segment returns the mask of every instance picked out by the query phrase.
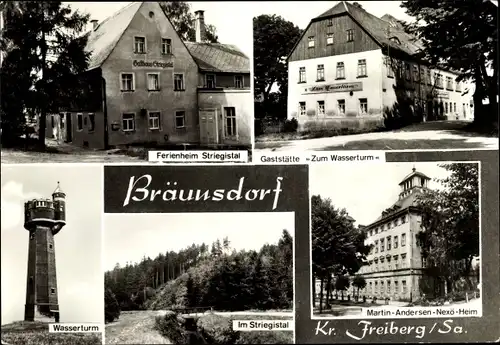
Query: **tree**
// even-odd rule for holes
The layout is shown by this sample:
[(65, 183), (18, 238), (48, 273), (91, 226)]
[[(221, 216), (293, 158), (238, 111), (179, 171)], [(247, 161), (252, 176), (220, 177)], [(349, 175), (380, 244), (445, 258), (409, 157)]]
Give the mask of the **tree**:
[(116, 297), (112, 291), (108, 288), (106, 288), (105, 293), (105, 321), (107, 322), (111, 322), (119, 318), (120, 312), (120, 308), (117, 300)]
[(336, 209), (332, 204), (330, 199), (322, 199), (320, 195), (316, 195), (311, 197), (312, 216), (311, 214), (312, 226), (312, 237), (313, 287), (317, 277), (320, 281), (320, 312), (322, 311), (323, 291), (323, 285), (326, 280), (327, 284), (327, 296), (329, 296), (331, 277), (336, 276), (352, 275), (359, 271), (366, 259), (366, 255), (369, 253), (370, 247), (364, 245), (366, 234), (360, 229), (354, 227), (345, 209)]
[[(8, 78), (19, 73), (21, 83), (20, 90), (15, 93), (7, 93), (7, 98), (10, 103), (17, 101), (21, 109), (35, 109), (39, 114), (39, 144), (41, 148), (45, 147), (46, 114), (51, 111), (58, 112), (60, 106), (69, 99), (77, 97), (82, 84), (78, 76), (87, 69), (90, 52), (84, 51), (88, 36), (82, 34), (89, 19), (89, 14), (82, 14), (77, 11), (72, 12), (71, 8), (57, 1), (38, 1), (36, 2), (18, 2), (17, 10), (7, 10), (6, 15), (6, 22), (0, 38), (0, 46), (3, 50), (8, 48), (6, 60), (10, 62), (2, 66), (2, 76), (8, 76), (5, 81), (2, 77), (2, 90), (10, 89), (3, 83), (12, 81)], [(2, 101), (3, 115), (9, 120), (11, 128), (20, 116), (12, 106), (8, 106)], [(20, 59), (17, 64), (11, 63), (16, 58)]]
[[(415, 22), (404, 26), (409, 33), (417, 36), (424, 46), (419, 55), (433, 66), (457, 70), (461, 73), (457, 80), (470, 79), (474, 81), (476, 89), (474, 94), (475, 116), (475, 122), (495, 122), (497, 117), (498, 73), (497, 51), (498, 39), (497, 7), (488, 0), (475, 0), (456, 2), (452, 2), (444, 0), (413, 0), (401, 2), (401, 6), (405, 9), (407, 14), (415, 18)], [(482, 111), (482, 100), (487, 96), (492, 107), (489, 111)], [(489, 76), (487, 72), (488, 67), (493, 70), (493, 75)]]
[(367, 284), (365, 279), (364, 277), (359, 275), (355, 275), (352, 281), (352, 285), (357, 288), (357, 296), (359, 299), (359, 290), (365, 288)]
[(417, 238), (421, 247), (422, 257), (426, 260), (427, 272), (438, 278), (446, 280), (446, 289), (449, 291), (453, 290), (455, 282), (462, 278), (468, 281), (471, 273), (473, 258), (479, 255), (479, 202), (478, 163), (455, 163), (439, 165), (450, 172), (449, 177), (437, 181), (443, 185), (444, 189), (430, 191), (418, 196), (417, 205), (420, 210), (422, 219), (421, 224), (422, 231), (418, 233)]
[(349, 288), (350, 284), (349, 278), (347, 276), (343, 275), (340, 275), (336, 277), (335, 284), (335, 290), (337, 291), (341, 291), (342, 299), (343, 301), (344, 297), (344, 291), (345, 291)]
[[(288, 72), (286, 58), (293, 48), (295, 44), (302, 34), (302, 30), (292, 23), (279, 16), (273, 15), (261, 15), (253, 19), (254, 41), (254, 87), (256, 95), (263, 95), (264, 103), (268, 101), (272, 86), (277, 84), (280, 94), (286, 94), (287, 90)], [(286, 107), (286, 95), (284, 106)]]
[[(175, 29), (181, 38), (186, 41), (195, 41), (195, 19), (191, 11), (191, 6), (187, 2), (181, 1), (173, 1), (171, 2), (160, 2), (161, 7), (173, 25)], [(215, 26), (211, 25), (205, 25), (206, 42), (214, 43), (218, 43), (218, 38)]]

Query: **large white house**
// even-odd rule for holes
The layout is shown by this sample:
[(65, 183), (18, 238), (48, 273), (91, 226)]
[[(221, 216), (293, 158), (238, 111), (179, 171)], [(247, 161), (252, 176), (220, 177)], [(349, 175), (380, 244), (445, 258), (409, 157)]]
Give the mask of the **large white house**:
[(451, 71), (431, 69), (415, 56), (420, 47), (418, 40), (405, 32), (402, 26), (394, 17), (387, 15), (379, 18), (367, 12), (357, 3), (342, 1), (321, 15), (312, 19), (288, 57), (288, 103), (287, 118), (297, 118), (300, 130), (326, 128), (346, 128), (353, 129), (374, 128), (384, 125), (384, 113), (391, 109), (396, 102), (401, 103), (403, 99), (410, 100), (412, 111), (421, 113), (423, 122), (438, 119), (461, 120), (473, 120), (472, 84), (456, 81), (458, 74)]

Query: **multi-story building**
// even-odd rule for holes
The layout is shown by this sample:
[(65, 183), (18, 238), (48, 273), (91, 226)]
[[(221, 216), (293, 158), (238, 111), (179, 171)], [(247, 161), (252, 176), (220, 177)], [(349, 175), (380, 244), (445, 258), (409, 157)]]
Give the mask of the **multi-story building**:
[(203, 11), (196, 12), (196, 42), (183, 42), (158, 2), (136, 2), (127, 6), (100, 23), (95, 20), (86, 48), (91, 55), (88, 71), (82, 75), (88, 86), (83, 95), (75, 98), (75, 102), (60, 114), (55, 114), (47, 117), (47, 137), (55, 136), (78, 145), (98, 149), (131, 144), (191, 144), (209, 146), (250, 146), (251, 142), (253, 100), (250, 87), (250, 66), (248, 57), (233, 45), (206, 42), (205, 28)]
[(396, 103), (407, 104), (411, 114), (420, 114), (422, 121), (441, 119), (452, 119), (469, 120), (473, 118), (472, 99), (473, 85), (463, 81), (457, 82), (458, 74), (452, 71), (445, 71), (431, 68), (417, 58), (416, 54), (421, 47), (418, 40), (405, 32), (402, 26), (394, 17), (387, 15), (379, 18), (367, 12), (359, 4), (342, 1), (335, 6), (319, 16), (312, 19), (288, 57), (288, 119), (295, 118), (299, 124), (299, 129), (338, 128), (372, 128), (384, 125), (384, 114), (391, 111)]
[[(398, 200), (389, 208), (383, 211), (380, 217), (363, 229), (366, 234), (365, 244), (371, 246), (371, 250), (367, 258), (367, 264), (362, 266), (358, 274), (364, 277), (366, 281), (366, 287), (360, 291), (360, 295), (375, 297), (379, 299), (389, 298), (393, 300), (413, 300), (420, 297), (426, 291), (432, 294), (438, 293), (442, 296), (446, 291), (444, 284), (426, 278), (426, 260), (422, 257), (417, 235), (421, 230), (421, 215), (416, 205), (417, 196), (428, 191), (429, 177), (413, 168), (412, 172), (399, 183), (400, 189)], [(480, 258), (474, 258), (472, 265), (475, 268)]]

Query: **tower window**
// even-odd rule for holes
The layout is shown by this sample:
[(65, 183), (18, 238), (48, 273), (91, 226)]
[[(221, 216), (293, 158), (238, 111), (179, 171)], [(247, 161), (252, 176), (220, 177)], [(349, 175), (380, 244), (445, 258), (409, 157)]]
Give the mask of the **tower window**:
[(53, 247), (53, 245), (51, 244), (49, 244), (49, 249), (52, 249)]
[(55, 294), (55, 288), (51, 288), (51, 293), (54, 294)]

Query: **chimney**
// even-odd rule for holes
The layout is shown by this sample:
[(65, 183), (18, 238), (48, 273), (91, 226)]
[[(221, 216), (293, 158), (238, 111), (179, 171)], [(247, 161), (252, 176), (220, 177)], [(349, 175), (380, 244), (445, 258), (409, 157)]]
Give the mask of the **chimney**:
[(89, 22), (91, 22), (93, 26), (93, 30), (95, 31), (97, 29), (98, 25), (98, 20), (94, 19)]
[(204, 42), (206, 39), (205, 29), (204, 16), (204, 12), (203, 10), (199, 10), (195, 12), (195, 28), (196, 32), (195, 41), (198, 42)]

